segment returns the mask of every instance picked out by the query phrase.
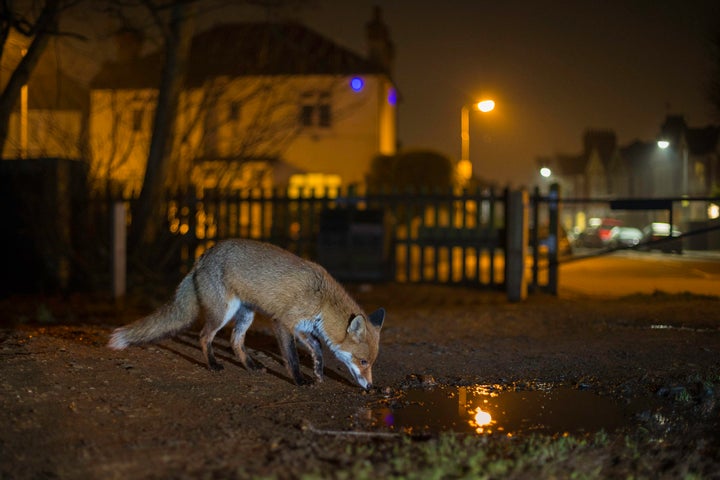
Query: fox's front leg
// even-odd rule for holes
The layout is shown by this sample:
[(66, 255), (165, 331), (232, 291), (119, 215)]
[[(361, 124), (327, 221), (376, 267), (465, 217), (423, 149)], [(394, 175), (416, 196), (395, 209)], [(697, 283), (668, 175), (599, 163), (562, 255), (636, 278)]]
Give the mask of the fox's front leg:
[(297, 332), (297, 336), (309, 350), (313, 359), (313, 369), (315, 378), (319, 382), (323, 382), (323, 371), (324, 367), (322, 347), (318, 338), (312, 333)]
[(297, 385), (303, 385), (307, 383), (300, 370), (299, 360), (294, 338), (293, 334), (286, 329), (277, 319), (273, 321), (275, 332), (282, 355), (285, 361), (286, 367), (288, 372), (292, 377), (294, 381)]

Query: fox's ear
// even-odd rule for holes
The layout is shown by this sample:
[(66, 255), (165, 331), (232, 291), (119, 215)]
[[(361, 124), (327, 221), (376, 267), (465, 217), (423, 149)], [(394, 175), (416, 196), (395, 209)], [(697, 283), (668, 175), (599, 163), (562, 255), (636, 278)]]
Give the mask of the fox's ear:
[(358, 338), (362, 338), (366, 331), (365, 320), (361, 315), (355, 315), (348, 326), (347, 333), (354, 336)]
[(382, 327), (385, 317), (385, 313), (386, 313), (384, 308), (379, 308), (369, 315), (369, 320), (371, 324), (379, 329)]

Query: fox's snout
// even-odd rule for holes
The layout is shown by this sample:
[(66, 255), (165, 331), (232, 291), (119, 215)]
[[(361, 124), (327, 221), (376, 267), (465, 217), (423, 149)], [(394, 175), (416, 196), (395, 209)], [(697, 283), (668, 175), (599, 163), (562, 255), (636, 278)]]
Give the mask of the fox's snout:
[(360, 386), (367, 391), (372, 388), (372, 376), (371, 371), (368, 370), (366, 374), (360, 373), (355, 375), (355, 379)]
[(363, 389), (368, 390), (372, 389), (372, 371), (371, 369), (372, 365), (365, 365), (361, 367), (356, 363), (354, 361), (346, 362), (346, 363), (355, 380)]

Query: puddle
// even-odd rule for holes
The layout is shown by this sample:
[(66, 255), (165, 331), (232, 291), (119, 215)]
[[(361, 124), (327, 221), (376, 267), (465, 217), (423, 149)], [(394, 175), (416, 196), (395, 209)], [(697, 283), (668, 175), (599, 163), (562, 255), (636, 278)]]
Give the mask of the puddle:
[(370, 408), (366, 417), (376, 429), (421, 434), (432, 434), (444, 431), (454, 431), (464, 433), (514, 435), (531, 433), (564, 434), (592, 433), (602, 430), (609, 432), (629, 424), (638, 410), (638, 406), (623, 405), (611, 398), (598, 395), (592, 391), (567, 388), (554, 388), (528, 391), (524, 390), (504, 390), (500, 387), (490, 386), (472, 386), (468, 387), (438, 387), (431, 389), (411, 389), (404, 391), (401, 397), (390, 401), (387, 405)]

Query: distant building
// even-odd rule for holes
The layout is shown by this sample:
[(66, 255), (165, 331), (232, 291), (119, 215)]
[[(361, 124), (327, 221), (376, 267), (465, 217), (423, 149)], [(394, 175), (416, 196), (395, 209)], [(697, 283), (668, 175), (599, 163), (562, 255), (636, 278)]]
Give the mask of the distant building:
[[(615, 133), (610, 130), (587, 130), (583, 137), (583, 152), (578, 154), (561, 154), (537, 159), (537, 168), (548, 167), (552, 172), (551, 181), (559, 183), (565, 197), (599, 200), (615, 198), (678, 198), (684, 196), (708, 196), (720, 193), (720, 128), (715, 126), (689, 127), (681, 115), (669, 115), (662, 124), (657, 139), (646, 142), (637, 140), (624, 147), (618, 147)], [(651, 218), (648, 214), (612, 212), (606, 202), (566, 203), (563, 212), (563, 224), (567, 229), (584, 230), (588, 218), (624, 215), (638, 223)], [(707, 207), (700, 202), (694, 202), (688, 206), (681, 206), (677, 219), (683, 222), (707, 220)], [(668, 141), (668, 145), (664, 150), (658, 146), (659, 139)]]
[[(378, 9), (367, 26), (369, 56), (363, 57), (342, 47), (301, 25), (293, 23), (240, 23), (219, 25), (193, 37), (184, 90), (181, 96), (172, 150), (173, 170), (168, 187), (229, 188), (290, 186), (296, 189), (330, 188), (362, 182), (373, 157), (378, 154), (394, 155), (396, 146), (396, 92), (391, 76), (393, 48)], [(143, 181), (162, 64), (162, 51), (140, 57), (142, 41), (135, 32), (125, 31), (120, 41), (123, 47), (117, 61), (105, 64), (91, 83), (89, 122), (89, 143), (93, 176), (98, 183), (111, 182), (130, 192), (139, 190)]]

